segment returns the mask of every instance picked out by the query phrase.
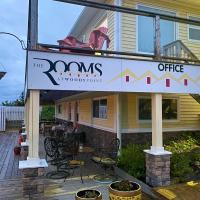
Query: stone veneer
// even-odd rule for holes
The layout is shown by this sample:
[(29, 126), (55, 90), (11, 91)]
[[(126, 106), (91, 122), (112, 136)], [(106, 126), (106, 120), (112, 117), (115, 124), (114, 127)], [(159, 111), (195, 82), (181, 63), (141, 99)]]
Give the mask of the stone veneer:
[[(146, 132), (142, 133), (122, 133), (122, 146), (126, 146), (131, 143), (138, 144), (151, 144), (152, 139), (152, 135), (151, 132)], [(178, 131), (180, 132), (163, 132), (163, 138), (164, 144), (165, 144), (170, 141), (174, 140), (178, 140), (180, 138), (180, 134), (185, 132), (181, 131)], [(189, 131), (191, 134), (198, 135), (200, 134), (200, 131)], [(186, 132), (187, 134), (187, 131)]]
[(83, 125), (80, 125), (80, 130), (85, 133), (85, 142), (91, 146), (95, 147), (104, 148), (108, 148), (111, 143), (113, 139), (117, 137), (117, 134), (112, 132), (107, 131), (98, 129), (96, 128)]
[(170, 185), (170, 154), (164, 155), (155, 155), (148, 153), (146, 153), (146, 183), (154, 187), (159, 186), (163, 186)]
[(44, 181), (38, 177), (44, 176), (45, 171), (44, 168), (27, 168), (22, 170), (23, 178), (23, 195), (24, 197), (28, 197), (30, 198), (33, 194), (35, 197), (36, 193), (38, 195), (38, 199), (43, 199), (44, 189)]

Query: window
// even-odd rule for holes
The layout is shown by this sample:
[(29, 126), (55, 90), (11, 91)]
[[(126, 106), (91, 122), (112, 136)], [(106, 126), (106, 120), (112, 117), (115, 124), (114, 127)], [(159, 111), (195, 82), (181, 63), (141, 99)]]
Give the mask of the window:
[(151, 120), (151, 99), (149, 98), (140, 98), (139, 101), (139, 120)]
[(57, 109), (58, 107), (58, 114), (61, 114), (62, 112), (62, 105), (58, 105)]
[[(200, 26), (189, 25), (189, 31), (188, 32), (189, 36), (189, 40), (191, 40), (200, 41)], [(200, 21), (200, 18), (194, 17), (189, 16), (189, 19), (196, 20), (196, 21)]]
[[(178, 100), (175, 98), (169, 98), (171, 99), (164, 98), (162, 101), (162, 116), (163, 120), (177, 120), (178, 118)], [(149, 98), (139, 98), (139, 106), (138, 104), (139, 110), (139, 120), (151, 120), (151, 99)]]
[(106, 119), (107, 117), (107, 99), (102, 99), (98, 100), (93, 100), (93, 117), (95, 118), (99, 118)]
[[(138, 40), (138, 50), (139, 52), (148, 53), (154, 53), (154, 36), (155, 30), (154, 32), (153, 18), (151, 17), (138, 16)], [(175, 41), (176, 35), (175, 27), (175, 23), (171, 21), (163, 20), (160, 21), (161, 35), (161, 47), (174, 41)], [(139, 5), (138, 8), (140, 10), (154, 12), (152, 13), (164, 14), (174, 16), (176, 15), (176, 13), (165, 11), (153, 8), (151, 8)]]
[(162, 104), (162, 118), (166, 120), (177, 120), (177, 99), (163, 99)]

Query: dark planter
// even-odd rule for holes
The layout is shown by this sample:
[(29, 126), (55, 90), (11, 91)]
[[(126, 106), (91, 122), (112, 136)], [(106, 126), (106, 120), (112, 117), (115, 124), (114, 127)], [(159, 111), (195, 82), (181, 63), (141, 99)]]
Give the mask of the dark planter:
[(21, 147), (14, 147), (14, 155), (20, 155), (21, 151)]
[(133, 186), (134, 189), (130, 191), (120, 191), (116, 189), (113, 188), (113, 185), (118, 182), (119, 182), (121, 181), (117, 181), (112, 183), (109, 185), (109, 196), (110, 200), (120, 200), (118, 199), (123, 200), (140, 200), (141, 198), (141, 187), (138, 183), (134, 182), (130, 182)]
[[(99, 191), (95, 190), (83, 190), (79, 191), (76, 193), (75, 200), (102, 200), (102, 195)], [(85, 194), (89, 192), (92, 192), (93, 194), (93, 191), (96, 195), (96, 197), (92, 198), (89, 197), (87, 198), (84, 197)]]

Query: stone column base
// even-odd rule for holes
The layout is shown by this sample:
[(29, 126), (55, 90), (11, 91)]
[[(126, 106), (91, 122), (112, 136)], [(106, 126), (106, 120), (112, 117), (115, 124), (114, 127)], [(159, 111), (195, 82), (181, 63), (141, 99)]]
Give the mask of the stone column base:
[(146, 153), (146, 183), (154, 187), (159, 186), (163, 186), (170, 185), (170, 157), (171, 153), (166, 151), (163, 151), (163, 152), (156, 155), (155, 151), (153, 154), (151, 151), (145, 151)]
[(25, 168), (27, 169), (22, 169), (23, 179), (23, 196), (26, 197), (38, 197), (38, 199), (43, 199), (44, 191), (44, 180), (40, 178), (39, 177), (43, 176), (45, 171), (44, 168)]
[(39, 199), (43, 199), (44, 187), (44, 179), (41, 178), (41, 176), (43, 176), (45, 172), (45, 168), (49, 166), (48, 165), (45, 159), (33, 158), (28, 158), (28, 159), (23, 161), (19, 161), (19, 169), (23, 170), (22, 171), (23, 177), (23, 191), (24, 197), (34, 198)]

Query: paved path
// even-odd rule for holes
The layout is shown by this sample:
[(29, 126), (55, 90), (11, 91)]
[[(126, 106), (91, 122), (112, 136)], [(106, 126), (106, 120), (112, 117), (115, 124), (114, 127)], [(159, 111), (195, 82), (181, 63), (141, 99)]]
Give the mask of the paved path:
[[(91, 178), (85, 177), (84, 179), (84, 183), (82, 184), (80, 180), (75, 178), (69, 179), (65, 182), (61, 180), (39, 179), (38, 182), (37, 187), (41, 188), (35, 192), (32, 190), (24, 192), (23, 179), (8, 180), (0, 181), (0, 200), (13, 200), (13, 199), (17, 200), (21, 200), (36, 199), (40, 200), (44, 199), (51, 200), (74, 200), (75, 198), (75, 194), (78, 190), (85, 189), (95, 189), (99, 190), (102, 194), (103, 200), (109, 200), (108, 193), (108, 186), (107, 184), (103, 184), (97, 183)], [(152, 199), (143, 194), (142, 199), (143, 200), (152, 200)], [(32, 184), (34, 181), (36, 180), (32, 180)], [(42, 189), (45, 192), (41, 192)]]

